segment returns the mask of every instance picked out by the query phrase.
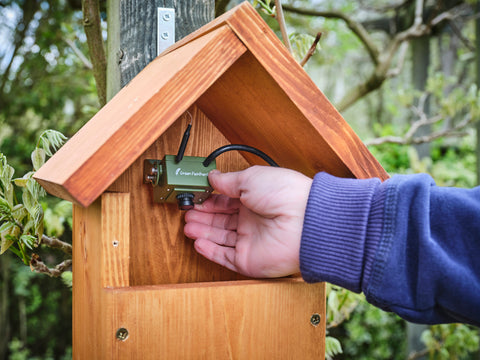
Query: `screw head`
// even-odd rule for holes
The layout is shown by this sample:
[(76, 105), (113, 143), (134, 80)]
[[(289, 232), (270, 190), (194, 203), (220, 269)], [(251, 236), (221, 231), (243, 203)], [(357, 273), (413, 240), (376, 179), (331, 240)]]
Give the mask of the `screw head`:
[(311, 317), (310, 319), (310, 323), (314, 326), (315, 326), (315, 327), (319, 325), (321, 321), (321, 317), (318, 313), (314, 313)]
[(171, 14), (169, 13), (164, 13), (162, 17), (164, 21), (170, 21), (171, 19)]
[(121, 341), (125, 341), (128, 338), (129, 334), (128, 330), (125, 328), (118, 328), (116, 332), (116, 338)]
[(168, 40), (170, 36), (171, 35), (167, 32), (163, 32), (161, 35), (161, 38), (164, 40)]

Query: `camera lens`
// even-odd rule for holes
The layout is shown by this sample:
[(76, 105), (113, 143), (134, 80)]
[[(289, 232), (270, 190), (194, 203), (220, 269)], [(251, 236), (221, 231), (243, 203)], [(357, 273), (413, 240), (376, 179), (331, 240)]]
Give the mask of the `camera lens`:
[(179, 209), (182, 210), (188, 210), (193, 208), (194, 204), (193, 200), (194, 198), (194, 194), (190, 193), (181, 193), (176, 196), (178, 203)]

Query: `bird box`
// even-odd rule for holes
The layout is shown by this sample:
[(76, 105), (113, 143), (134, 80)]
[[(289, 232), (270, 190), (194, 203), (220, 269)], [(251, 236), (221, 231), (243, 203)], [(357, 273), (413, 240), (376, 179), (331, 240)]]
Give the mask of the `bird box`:
[[(193, 124), (184, 156), (203, 157), (216, 148), (230, 144), (247, 144), (262, 150), (281, 166), (299, 171), (309, 177), (322, 170), (341, 177), (362, 178), (374, 177), (387, 178), (387, 174), (332, 105), (288, 52), (267, 25), (248, 3), (243, 3), (169, 48), (145, 68), (109, 102), (36, 173), (35, 178), (49, 193), (73, 202), (73, 350), (75, 359), (172, 359), (225, 359), (318, 359), (324, 356), (325, 322), (325, 284), (305, 284), (299, 276), (270, 280), (248, 279), (205, 259), (194, 251), (191, 240), (183, 235), (183, 214), (174, 203), (155, 201), (151, 184), (145, 183), (145, 166), (150, 160), (160, 161), (177, 152), (184, 131), (189, 123)], [(265, 162), (252, 153), (230, 152), (217, 158), (216, 167), (223, 171), (234, 171)]]

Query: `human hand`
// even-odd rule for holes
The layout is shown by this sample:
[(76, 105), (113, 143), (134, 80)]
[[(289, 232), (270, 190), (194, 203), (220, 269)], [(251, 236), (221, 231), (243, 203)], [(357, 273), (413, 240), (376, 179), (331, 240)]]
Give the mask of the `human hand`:
[(214, 194), (202, 204), (185, 213), (186, 224), (184, 230), (186, 236), (195, 240), (194, 246), (196, 251), (210, 260), (249, 277), (281, 277), (299, 272), (299, 253), (304, 215), (312, 179), (292, 170), (262, 166), (255, 166), (239, 172), (223, 173), (214, 170), (209, 175), (209, 182), (219, 194)]

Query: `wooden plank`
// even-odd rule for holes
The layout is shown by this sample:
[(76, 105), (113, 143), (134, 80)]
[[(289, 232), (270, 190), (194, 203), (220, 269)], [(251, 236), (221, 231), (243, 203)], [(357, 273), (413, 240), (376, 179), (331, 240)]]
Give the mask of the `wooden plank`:
[(87, 206), (91, 203), (153, 143), (239, 56), (245, 52), (245, 48), (227, 27), (223, 27), (189, 44), (170, 56), (161, 57), (153, 62), (103, 108), (34, 175), (37, 180), (50, 194)]
[[(106, 354), (112, 354), (112, 358), (125, 359), (138, 358), (138, 353), (144, 359), (324, 359), (325, 323), (325, 301), (324, 284), (310, 285), (294, 279), (282, 279), (269, 281), (243, 281), (200, 284), (123, 288), (107, 290), (104, 295), (112, 300), (115, 316), (111, 327), (102, 337), (107, 345)], [(115, 331), (121, 327), (127, 328), (129, 335), (125, 341), (115, 340)], [(321, 325), (313, 326), (310, 321), (312, 314), (321, 314)]]
[(102, 222), (102, 254), (101, 252), (102, 261), (101, 270), (103, 287), (114, 287), (129, 286), (130, 234), (130, 194), (118, 193), (104, 193), (101, 198), (102, 204), (102, 212), (101, 216)]
[(73, 206), (73, 286), (72, 290), (73, 306), (73, 331), (72, 335), (73, 349), (73, 358), (78, 360), (95, 358), (89, 355), (102, 352), (103, 344), (98, 340), (105, 331), (104, 327), (106, 323), (105, 315), (101, 310), (102, 303), (101, 259), (102, 246), (101, 239), (101, 204), (99, 200), (86, 209), (76, 205)]
[[(185, 155), (190, 156), (206, 156), (215, 149), (230, 143), (197, 107), (193, 106), (185, 113), (144, 153), (107, 190), (131, 194), (130, 209), (130, 276), (131, 286), (138, 285), (168, 284), (243, 279), (240, 275), (207, 260), (198, 254), (193, 247), (192, 240), (185, 238), (183, 231), (184, 222), (182, 213), (175, 204), (163, 204), (153, 203), (152, 190), (151, 185), (142, 183), (143, 163), (145, 159), (161, 159), (167, 154), (176, 154), (184, 131), (192, 119), (193, 126)], [(223, 171), (233, 171), (243, 169), (250, 166), (238, 152), (229, 152), (224, 154), (217, 159), (217, 167)]]

